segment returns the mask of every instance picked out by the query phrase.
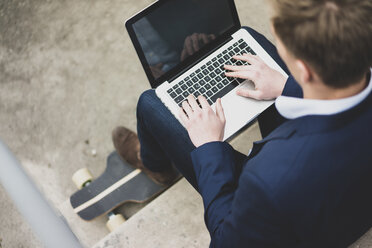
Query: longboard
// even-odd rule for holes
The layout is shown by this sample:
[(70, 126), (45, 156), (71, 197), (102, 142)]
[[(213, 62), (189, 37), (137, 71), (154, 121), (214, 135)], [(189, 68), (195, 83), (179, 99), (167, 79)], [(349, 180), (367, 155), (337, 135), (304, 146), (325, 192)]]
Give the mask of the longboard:
[(91, 220), (97, 217), (108, 213), (117, 207), (127, 202), (134, 202), (143, 203), (153, 198), (165, 190), (166, 187), (155, 183), (142, 171), (134, 168), (126, 162), (122, 160), (116, 151), (114, 151), (107, 157), (107, 166), (103, 174), (83, 188), (76, 192), (69, 198), (74, 211), (76, 213), (84, 220)]

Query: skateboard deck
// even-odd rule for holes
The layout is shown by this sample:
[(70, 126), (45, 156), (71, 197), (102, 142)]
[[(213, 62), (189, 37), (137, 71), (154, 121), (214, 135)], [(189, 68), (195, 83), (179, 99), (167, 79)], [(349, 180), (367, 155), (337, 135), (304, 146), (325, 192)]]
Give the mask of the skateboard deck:
[(166, 189), (166, 187), (155, 183), (142, 171), (134, 168), (126, 162), (122, 160), (116, 151), (114, 151), (107, 157), (107, 167), (103, 174), (93, 181), (88, 185), (75, 193), (70, 198), (70, 202), (73, 208), (74, 212), (78, 214), (83, 220), (90, 220), (107, 213), (119, 206), (127, 202), (136, 202), (143, 203), (159, 194)]

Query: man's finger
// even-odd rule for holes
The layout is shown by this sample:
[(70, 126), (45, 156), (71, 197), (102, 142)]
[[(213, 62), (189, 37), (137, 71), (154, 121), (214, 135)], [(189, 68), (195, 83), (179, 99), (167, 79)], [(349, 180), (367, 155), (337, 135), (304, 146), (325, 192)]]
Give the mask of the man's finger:
[(195, 97), (192, 95), (190, 95), (187, 97), (188, 103), (191, 107), (194, 112), (200, 110), (200, 108), (197, 103)]
[(181, 61), (183, 61), (186, 57), (187, 59), (187, 50), (185, 49), (183, 49), (181, 55)]
[(225, 122), (225, 118), (224, 111), (222, 105), (221, 100), (222, 99), (218, 98), (216, 104), (216, 113), (218, 118), (223, 122)]
[(213, 40), (217, 37), (213, 34), (210, 34), (208, 37), (212, 40)]
[(210, 107), (209, 103), (208, 103), (206, 98), (202, 95), (201, 94), (198, 98), (199, 102), (202, 107), (202, 109), (206, 109), (206, 108)]
[(235, 71), (245, 71), (250, 69), (250, 67), (248, 66), (240, 66), (228, 65), (224, 65), (224, 67), (226, 70)]
[(198, 34), (194, 34), (191, 36), (193, 51), (193, 53), (199, 50), (199, 39)]
[(180, 108), (179, 111), (179, 116), (184, 125), (186, 126), (189, 120), (188, 117), (184, 111), (183, 108)]
[(192, 45), (192, 41), (190, 37), (190, 36), (186, 38), (185, 41), (185, 50), (186, 50), (188, 55), (192, 55), (193, 54)]
[(227, 72), (225, 73), (226, 77), (232, 77), (246, 79), (253, 80), (254, 82), (253, 76), (255, 75), (251, 72), (253, 71), (248, 71), (247, 70), (243, 71)]
[(252, 98), (257, 100), (261, 100), (262, 98), (262, 92), (257, 90), (243, 89), (238, 89), (236, 93), (241, 96), (249, 98)]
[(209, 42), (209, 40), (207, 35), (205, 34), (200, 34), (202, 41), (203, 39), (204, 44), (210, 43)]
[(186, 113), (189, 118), (190, 118), (191, 114), (192, 116), (193, 111), (190, 106), (188, 102), (186, 101), (185, 100), (182, 104), (182, 107)]
[(250, 54), (246, 54), (242, 55), (237, 55), (233, 56), (233, 59), (238, 60), (244, 61), (249, 63), (250, 64), (255, 64), (259, 62), (257, 58), (257, 56), (254, 56)]
[(240, 77), (242, 73), (241, 71), (236, 71), (238, 72), (225, 72), (226, 77)]

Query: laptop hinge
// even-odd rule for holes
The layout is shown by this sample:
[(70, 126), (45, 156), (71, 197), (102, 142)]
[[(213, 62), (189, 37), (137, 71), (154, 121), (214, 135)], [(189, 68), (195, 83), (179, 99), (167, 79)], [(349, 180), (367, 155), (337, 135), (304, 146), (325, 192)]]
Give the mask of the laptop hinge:
[(206, 57), (208, 56), (230, 41), (234, 38), (231, 35), (228, 39), (221, 43), (213, 49), (206, 54), (201, 58), (196, 61), (188, 66), (184, 69), (175, 75), (166, 82), (170, 83), (176, 79), (181, 75), (194, 66), (201, 61)]

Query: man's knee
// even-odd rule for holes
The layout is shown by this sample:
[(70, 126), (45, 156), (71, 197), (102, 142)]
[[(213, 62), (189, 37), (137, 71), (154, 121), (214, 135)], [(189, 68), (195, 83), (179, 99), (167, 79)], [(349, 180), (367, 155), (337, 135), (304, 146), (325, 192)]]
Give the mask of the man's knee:
[(242, 28), (248, 31), (251, 35), (252, 36), (260, 43), (260, 42), (265, 40), (265, 41), (267, 40), (266, 37), (254, 29), (250, 27), (246, 26), (243, 26)]
[(156, 97), (155, 91), (150, 89), (145, 91), (140, 95), (137, 105), (137, 110), (136, 108), (137, 113), (137, 117), (138, 117), (143, 114), (145, 114), (151, 112), (155, 102), (157, 99), (157, 95)]
[(257, 33), (257, 31), (256, 31), (250, 27), (248, 26), (242, 26), (242, 28), (247, 30), (249, 33), (253, 32)]
[(254, 29), (248, 26), (242, 26), (242, 28), (246, 30), (254, 37), (266, 38), (263, 36), (263, 35)]

